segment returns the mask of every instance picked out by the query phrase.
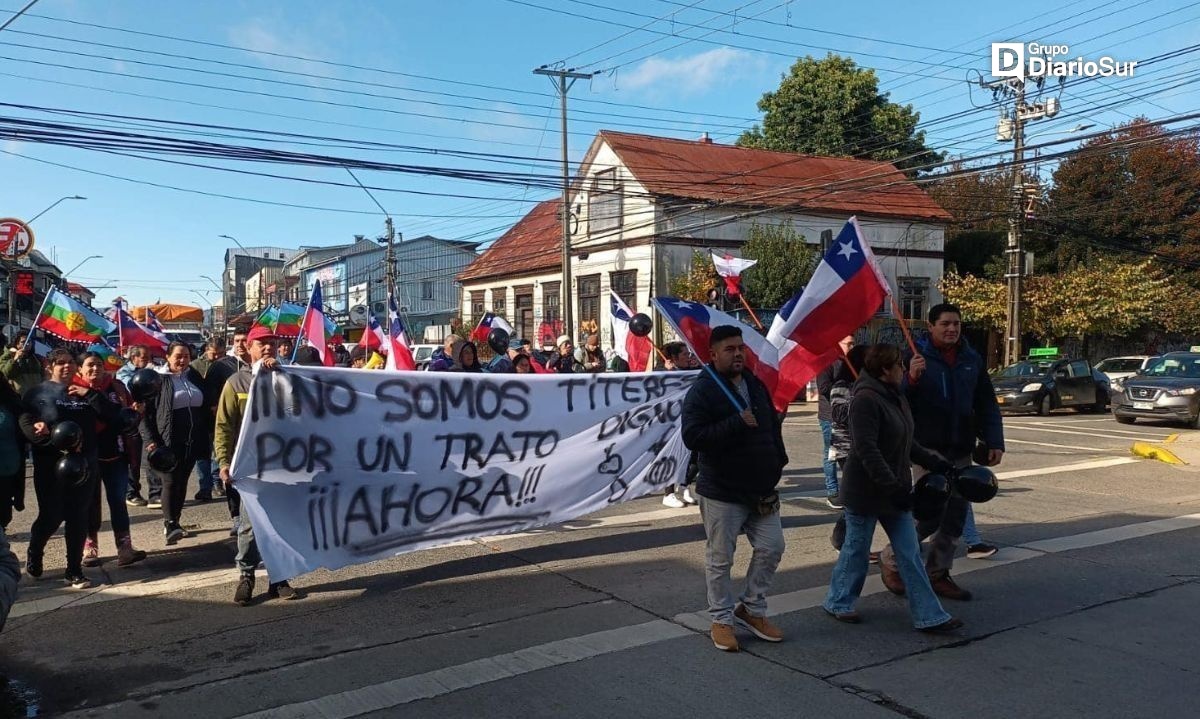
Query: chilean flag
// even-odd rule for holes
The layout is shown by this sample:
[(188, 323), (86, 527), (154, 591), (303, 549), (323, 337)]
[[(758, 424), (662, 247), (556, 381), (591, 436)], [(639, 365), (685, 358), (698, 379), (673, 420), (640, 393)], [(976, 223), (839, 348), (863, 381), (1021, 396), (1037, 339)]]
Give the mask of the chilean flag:
[(856, 218), (852, 217), (843, 228), (820, 263), (808, 285), (782, 309), (773, 322), (767, 337), (778, 350), (780, 379), (776, 392), (776, 405), (782, 396), (792, 397), (825, 367), (841, 356), (839, 341), (859, 329), (877, 313), (890, 292), (890, 287), (862, 233)]
[(494, 328), (500, 328), (509, 333), (510, 337), (515, 331), (513, 327), (502, 317), (498, 316), (491, 312), (487, 312), (483, 317), (475, 329), (471, 332), (471, 339), (477, 342), (486, 342), (490, 331)]
[[(326, 318), (323, 312), (323, 301), (320, 281), (316, 280), (314, 284), (308, 307), (303, 318), (300, 329), (300, 337), (316, 350), (321, 359), (324, 366), (330, 367), (334, 366), (334, 357), (327, 344), (329, 335)], [(299, 348), (301, 343), (297, 342), (295, 349)]]
[(145, 312), (145, 326), (148, 331), (166, 345), (169, 344), (169, 339), (167, 336), (165, 328), (158, 319), (153, 311), (146, 307)]
[(368, 307), (368, 320), (367, 325), (357, 346), (362, 347), (369, 356), (370, 352), (378, 350), (386, 344), (386, 335), (383, 329)]
[(169, 343), (164, 335), (152, 331), (135, 320), (125, 310), (114, 307), (114, 321), (118, 324), (119, 340), (119, 346), (125, 348), (136, 345), (145, 346), (153, 355), (163, 356)]
[(670, 297), (658, 297), (652, 301), (660, 313), (699, 358), (710, 357), (710, 335), (714, 327), (728, 325), (740, 327), (745, 345), (746, 367), (765, 384), (775, 399), (774, 403), (777, 410), (783, 411), (794, 397), (794, 393), (781, 402), (781, 396), (776, 390), (781, 381), (777, 348), (754, 329), (728, 314), (699, 303), (685, 301)]
[(743, 272), (756, 264), (758, 260), (751, 260), (736, 258), (728, 254), (722, 256), (712, 253), (712, 258), (715, 270), (725, 281), (727, 293), (730, 297), (737, 297), (741, 294), (740, 277)]
[(638, 337), (629, 331), (628, 324), (633, 315), (630, 309), (616, 293), (610, 290), (610, 312), (613, 337), (614, 351), (629, 364), (630, 372), (642, 372), (650, 368), (650, 359), (654, 349), (652, 341), (647, 337)]
[(390, 336), (388, 345), (389, 349), (385, 369), (392, 370), (404, 370), (411, 371), (416, 369), (415, 359), (411, 351), (407, 334), (393, 295), (389, 295), (389, 302), (388, 306), (390, 326)]

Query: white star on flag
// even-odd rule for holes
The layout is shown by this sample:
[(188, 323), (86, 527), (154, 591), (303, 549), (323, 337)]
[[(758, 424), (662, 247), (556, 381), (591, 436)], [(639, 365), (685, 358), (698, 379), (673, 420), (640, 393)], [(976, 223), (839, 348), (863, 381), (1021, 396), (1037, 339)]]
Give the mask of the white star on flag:
[(837, 254), (844, 257), (849, 260), (852, 256), (858, 252), (854, 247), (852, 242), (847, 242), (843, 243), (839, 243), (842, 249)]

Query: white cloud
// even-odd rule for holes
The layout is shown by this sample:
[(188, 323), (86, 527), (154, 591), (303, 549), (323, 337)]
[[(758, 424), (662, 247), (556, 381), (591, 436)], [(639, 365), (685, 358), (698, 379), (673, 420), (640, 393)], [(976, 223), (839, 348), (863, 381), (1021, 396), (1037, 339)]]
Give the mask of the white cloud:
[(635, 90), (655, 90), (670, 89), (677, 92), (694, 93), (706, 91), (722, 85), (728, 85), (747, 74), (760, 72), (763, 64), (761, 59), (749, 52), (725, 47), (719, 47), (686, 57), (670, 59), (652, 57), (644, 61), (631, 72), (619, 76), (618, 85), (624, 89)]
[(329, 68), (325, 68), (319, 64), (278, 56), (283, 55), (306, 57), (323, 57), (322, 48), (311, 39), (294, 32), (286, 33), (280, 30), (282, 24), (259, 18), (252, 18), (229, 29), (228, 36), (231, 44), (260, 53), (275, 53), (254, 55), (254, 59), (262, 65), (273, 69), (308, 73), (331, 74)]

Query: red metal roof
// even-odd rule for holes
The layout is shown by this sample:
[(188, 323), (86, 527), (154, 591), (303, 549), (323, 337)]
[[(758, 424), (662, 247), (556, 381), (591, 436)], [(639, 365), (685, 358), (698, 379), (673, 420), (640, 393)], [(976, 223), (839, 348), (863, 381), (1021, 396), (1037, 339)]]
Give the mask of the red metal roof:
[(469, 281), (497, 276), (524, 275), (561, 268), (562, 228), (558, 210), (561, 206), (561, 199), (542, 201), (496, 241), (477, 259), (457, 276), (459, 281)]
[(652, 194), (726, 203), (743, 207), (787, 207), (792, 210), (924, 220), (950, 220), (952, 216), (891, 163), (855, 159), (793, 154), (718, 144), (701, 140), (691, 141), (603, 130), (597, 139), (606, 141), (637, 180)]

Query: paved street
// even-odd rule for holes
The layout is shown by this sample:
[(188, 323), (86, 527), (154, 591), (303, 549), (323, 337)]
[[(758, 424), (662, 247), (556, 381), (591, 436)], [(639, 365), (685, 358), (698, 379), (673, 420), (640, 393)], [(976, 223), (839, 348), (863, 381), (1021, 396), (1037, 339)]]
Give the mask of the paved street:
[[(827, 540), (836, 515), (824, 506), (819, 464), (820, 436), (812, 413), (791, 416), (784, 428), (792, 463), (786, 471), (784, 525), (789, 546), (776, 581), (772, 609), (788, 640), (771, 646), (742, 633), (743, 653), (729, 656), (713, 648), (707, 636), (703, 580), (703, 533), (696, 509), (672, 510), (650, 497), (544, 532), (469, 542), (360, 567), (305, 576), (294, 583), (310, 594), (304, 601), (234, 606), (233, 544), (223, 503), (187, 507), (183, 522), (198, 535), (166, 551), (156, 511), (133, 509), (137, 545), (152, 551), (145, 564), (120, 570), (112, 559), (89, 575), (106, 583), (83, 594), (60, 588), (62, 539), (50, 543), (44, 580), (23, 579), (21, 597), (0, 640), (0, 672), (16, 680), (43, 715), (79, 717), (203, 716), (208, 717), (611, 717), (719, 716), (956, 717), (1190, 715), (1200, 697), (1194, 646), (1200, 621), (1193, 609), (1200, 600), (1200, 472), (1132, 458), (1128, 448), (1135, 439), (1158, 440), (1182, 429), (1144, 424), (1120, 426), (1109, 416), (1063, 414), (1005, 420), (1010, 452), (1001, 468), (1002, 494), (976, 512), (984, 537), (1004, 547), (992, 560), (959, 560), (955, 573), (978, 599), (946, 607), (967, 622), (960, 637), (933, 638), (912, 631), (904, 602), (886, 593), (873, 572), (860, 605), (866, 622), (854, 627), (832, 622), (819, 608), (836, 554)], [(14, 550), (23, 558), (32, 507), (13, 523)], [(112, 556), (111, 535), (102, 535), (102, 551)], [(749, 556), (743, 543), (738, 572)]]

